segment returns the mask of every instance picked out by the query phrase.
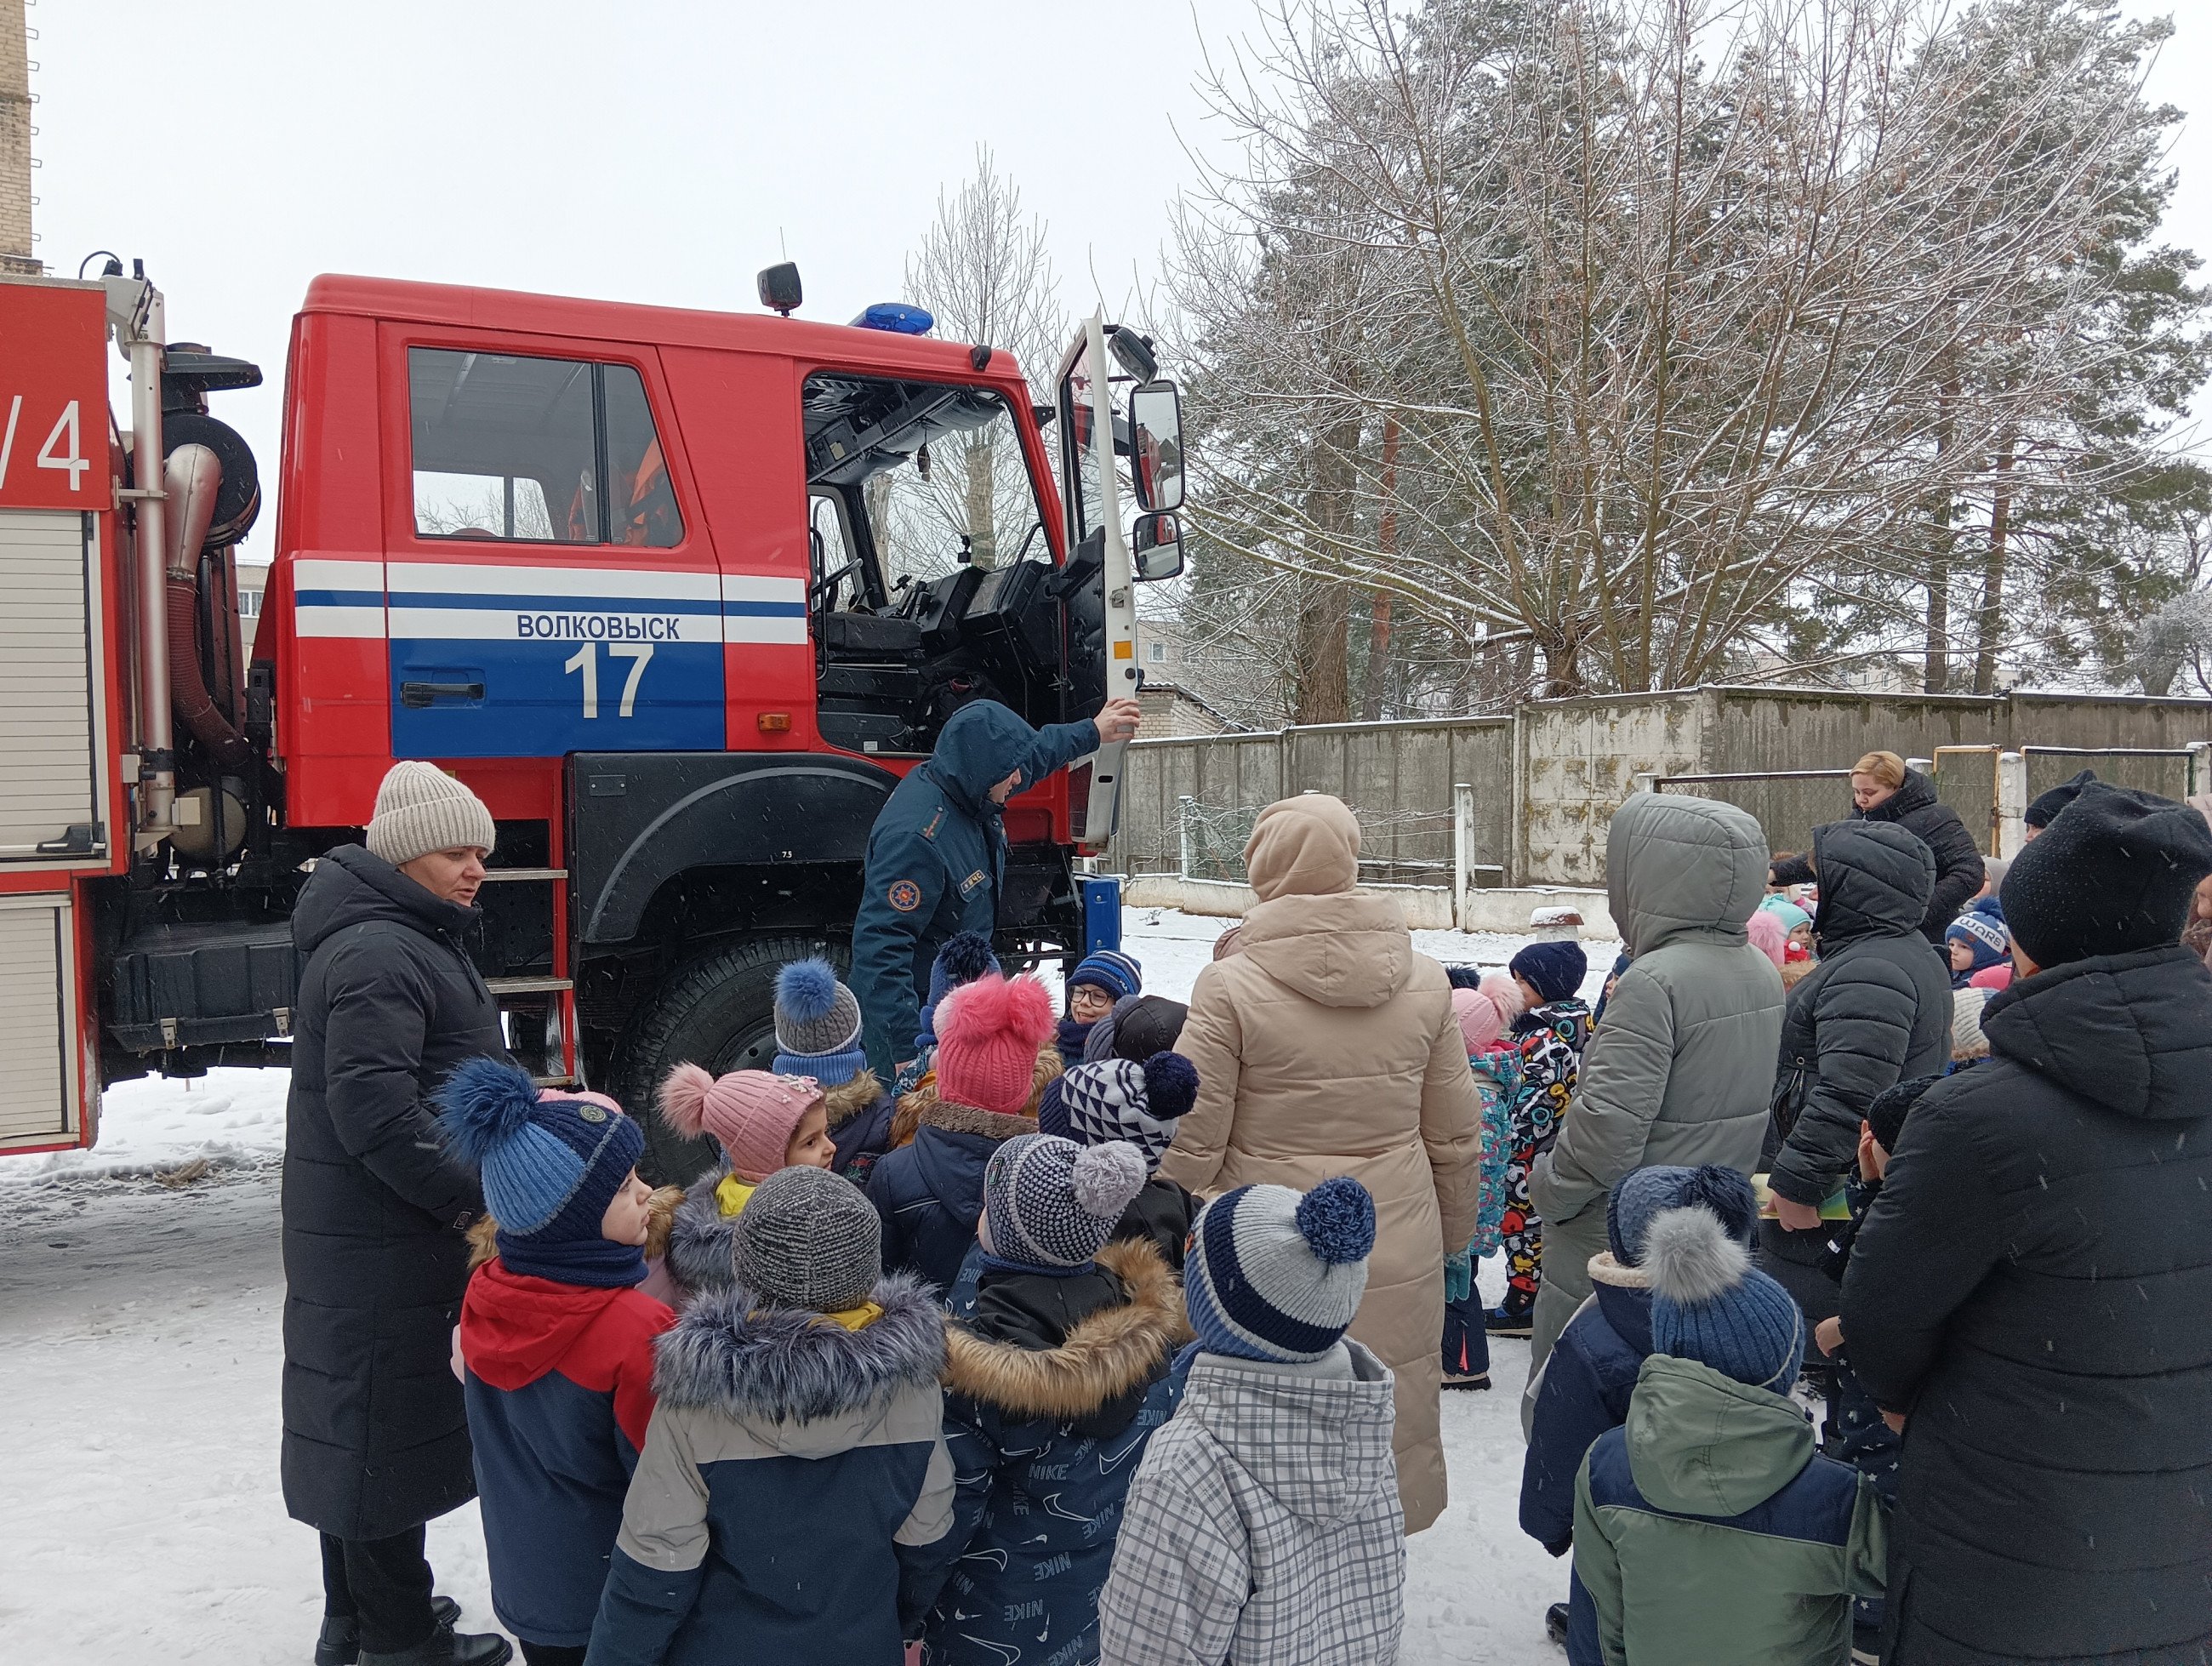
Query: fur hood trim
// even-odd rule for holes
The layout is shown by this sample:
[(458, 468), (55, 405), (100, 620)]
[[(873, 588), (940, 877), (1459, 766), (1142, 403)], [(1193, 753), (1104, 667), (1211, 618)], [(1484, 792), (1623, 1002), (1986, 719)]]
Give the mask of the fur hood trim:
[(1594, 1283), (1600, 1283), (1618, 1288), (1640, 1290), (1651, 1288), (1650, 1274), (1646, 1268), (1628, 1266), (1620, 1263), (1609, 1250), (1590, 1256), (1588, 1264), (1588, 1271)]
[[(1038, 1132), (1038, 1124), (1033, 1116), (1014, 1116), (968, 1106), (937, 1097), (933, 1087), (920, 1107), (917, 1126), (935, 1128), (945, 1132), (974, 1134), (1000, 1141)], [(922, 1098), (922, 1089), (909, 1097)]]
[[(893, 1148), (910, 1144), (918, 1128), (927, 1120), (932, 1107), (951, 1103), (938, 1098), (934, 1069), (922, 1073), (912, 1089), (897, 1100), (891, 1128), (891, 1145)], [(1045, 1089), (1066, 1068), (1054, 1042), (1048, 1040), (1041, 1049), (1033, 1070), (1031, 1092), (1022, 1117), (1010, 1119), (1015, 1121), (1033, 1120)], [(995, 1116), (999, 1113), (975, 1111), (974, 1116)], [(1034, 1124), (1018, 1132), (1036, 1132)]]
[(731, 1172), (725, 1163), (708, 1170), (683, 1192), (674, 1210), (665, 1241), (665, 1266), (681, 1290), (689, 1295), (723, 1291), (735, 1284), (733, 1256), (736, 1217), (722, 1217), (714, 1189)]
[(827, 1126), (834, 1131), (872, 1106), (884, 1093), (880, 1083), (872, 1068), (865, 1068), (846, 1083), (823, 1090)]
[(805, 1310), (761, 1305), (754, 1295), (738, 1286), (701, 1296), (657, 1342), (653, 1388), (659, 1402), (673, 1408), (703, 1409), (734, 1419), (798, 1423), (866, 1411), (878, 1406), (900, 1389), (935, 1383), (945, 1359), (945, 1319), (927, 1285), (911, 1274), (896, 1274), (879, 1281), (870, 1298), (884, 1309), (883, 1316), (854, 1332)]
[(1180, 1287), (1158, 1251), (1148, 1239), (1113, 1243), (1098, 1253), (1097, 1263), (1121, 1278), (1130, 1298), (1125, 1304), (1092, 1313), (1076, 1325), (1058, 1349), (1034, 1350), (985, 1339), (956, 1322), (947, 1328), (945, 1387), (1023, 1418), (1047, 1417), (1062, 1422), (1088, 1415), (1156, 1375), (1165, 1356), (1192, 1339)]
[[(677, 1209), (685, 1195), (682, 1188), (665, 1186), (654, 1189), (647, 1202), (648, 1220), (647, 1238), (641, 1252), (647, 1259), (665, 1258)], [(488, 1214), (479, 1216), (465, 1234), (471, 1249), (469, 1268), (472, 1272), (496, 1257), (498, 1222)]]

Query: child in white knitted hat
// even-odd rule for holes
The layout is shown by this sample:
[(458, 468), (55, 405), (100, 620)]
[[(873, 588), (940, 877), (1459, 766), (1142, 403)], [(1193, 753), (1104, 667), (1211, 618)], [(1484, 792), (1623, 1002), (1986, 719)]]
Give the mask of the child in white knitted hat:
[(1197, 1221), (1185, 1268), (1186, 1301), (1198, 1340), (1180, 1408), (1146, 1453), (1127, 1498), (1110, 1574), (1099, 1601), (1103, 1666), (1234, 1660), (1240, 1666), (1358, 1666), (1395, 1658), (1403, 1619), (1403, 1523), (1393, 1456), (1394, 1387), (1391, 1371), (1345, 1332), (1360, 1306), (1376, 1227), (1372, 1198), (1356, 1180), (1337, 1177), (1303, 1195), (1273, 1184), (1237, 1188), (1211, 1202)]

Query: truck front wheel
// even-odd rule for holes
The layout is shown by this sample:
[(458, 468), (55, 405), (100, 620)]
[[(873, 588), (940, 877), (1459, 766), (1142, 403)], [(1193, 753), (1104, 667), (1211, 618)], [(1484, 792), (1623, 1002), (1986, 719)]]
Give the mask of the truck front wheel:
[(684, 1140), (663, 1122), (658, 1104), (659, 1085), (677, 1064), (693, 1061), (718, 1075), (734, 1069), (768, 1069), (776, 1050), (772, 1030), (775, 975), (785, 964), (817, 955), (828, 958), (843, 977), (849, 963), (849, 945), (825, 938), (782, 936), (744, 941), (714, 950), (675, 969), (636, 1012), (616, 1050), (611, 1075), (614, 1097), (644, 1125), (647, 1146), (639, 1168), (653, 1184), (685, 1184), (719, 1161), (719, 1148), (712, 1139)]

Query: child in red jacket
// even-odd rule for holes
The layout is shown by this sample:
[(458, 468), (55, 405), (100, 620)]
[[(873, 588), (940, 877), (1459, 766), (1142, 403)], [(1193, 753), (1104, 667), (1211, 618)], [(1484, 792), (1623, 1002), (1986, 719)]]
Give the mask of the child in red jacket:
[(653, 1340), (674, 1322), (670, 1308), (641, 1292), (651, 1193), (635, 1172), (644, 1140), (639, 1126), (602, 1095), (542, 1098), (526, 1072), (485, 1057), (464, 1062), (441, 1090), (441, 1124), (457, 1151), (478, 1165), (500, 1253), (471, 1276), (462, 1308), (459, 1344), (495, 1613), (532, 1666), (580, 1666), (629, 1485), (653, 1408)]

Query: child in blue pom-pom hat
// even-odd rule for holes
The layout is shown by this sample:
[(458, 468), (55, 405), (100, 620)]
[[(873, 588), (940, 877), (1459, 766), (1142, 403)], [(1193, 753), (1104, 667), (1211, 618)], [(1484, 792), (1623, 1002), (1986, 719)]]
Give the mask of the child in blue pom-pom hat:
[(588, 1643), (628, 1490), (653, 1408), (654, 1341), (674, 1322), (671, 1309), (638, 1289), (646, 1279), (650, 1191), (635, 1175), (644, 1133), (612, 1100), (592, 1093), (542, 1095), (526, 1071), (487, 1056), (463, 1062), (438, 1093), (441, 1133), (458, 1154), (477, 1166), (496, 1230), (496, 1256), (475, 1270), (464, 1297), (458, 1339), (495, 1613), (532, 1660), (580, 1660)]

